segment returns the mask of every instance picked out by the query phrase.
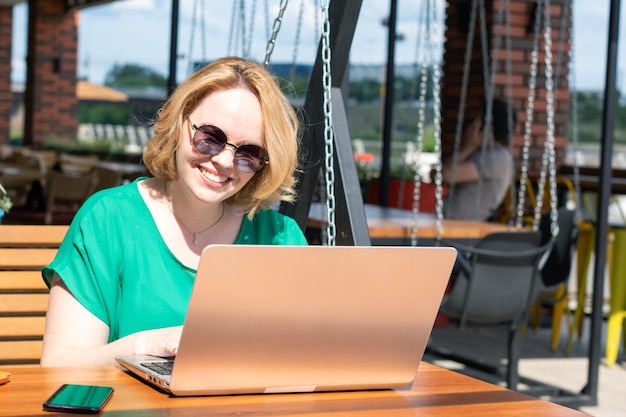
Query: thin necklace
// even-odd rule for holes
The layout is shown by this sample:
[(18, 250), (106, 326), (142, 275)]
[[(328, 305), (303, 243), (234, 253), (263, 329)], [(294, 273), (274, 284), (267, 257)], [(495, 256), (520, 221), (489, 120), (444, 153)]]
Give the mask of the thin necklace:
[(173, 208), (169, 196), (167, 188), (167, 184), (165, 181), (164, 186), (167, 202), (167, 206), (169, 210), (175, 219), (183, 228), (187, 233), (193, 236), (193, 243), (196, 247), (198, 244), (198, 235), (200, 235), (207, 231), (218, 224), (224, 216), (225, 212), (225, 206), (223, 201), (222, 204), (222, 211), (220, 217), (213, 223), (201, 231), (195, 232), (190, 231), (180, 220), (176, 215), (173, 210)]

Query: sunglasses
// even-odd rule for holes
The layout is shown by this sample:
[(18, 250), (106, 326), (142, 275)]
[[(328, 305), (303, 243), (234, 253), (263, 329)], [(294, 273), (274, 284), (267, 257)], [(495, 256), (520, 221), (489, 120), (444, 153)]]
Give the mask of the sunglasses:
[(258, 145), (250, 144), (236, 145), (228, 142), (226, 135), (220, 128), (212, 125), (207, 125), (197, 126), (189, 121), (194, 132), (192, 139), (192, 143), (196, 151), (202, 154), (210, 156), (214, 156), (222, 152), (227, 145), (234, 149), (234, 157), (233, 162), (240, 171), (247, 173), (254, 173), (259, 171), (265, 167), (269, 162), (265, 149)]

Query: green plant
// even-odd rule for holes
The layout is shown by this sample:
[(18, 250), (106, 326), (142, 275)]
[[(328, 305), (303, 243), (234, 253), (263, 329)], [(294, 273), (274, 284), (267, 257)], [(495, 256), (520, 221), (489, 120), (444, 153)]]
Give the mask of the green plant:
[[(380, 178), (380, 166), (374, 163), (375, 159), (375, 155), (371, 153), (361, 153), (355, 152), (354, 155), (355, 163), (359, 180), (361, 183), (365, 183), (375, 178)], [(416, 163), (405, 156), (406, 157), (401, 157), (392, 158), (390, 167), (389, 176), (392, 179), (398, 179), (410, 181), (415, 181), (415, 175), (419, 173), (419, 167)]]
[(415, 163), (407, 161), (403, 161), (400, 163), (392, 163), (390, 167), (390, 171), (389, 176), (393, 179), (398, 179), (410, 181), (414, 181), (417, 173), (419, 176), (419, 166)]
[(9, 212), (13, 205), (12, 201), (7, 191), (2, 185), (0, 182), (0, 209), (3, 213), (2, 214)]

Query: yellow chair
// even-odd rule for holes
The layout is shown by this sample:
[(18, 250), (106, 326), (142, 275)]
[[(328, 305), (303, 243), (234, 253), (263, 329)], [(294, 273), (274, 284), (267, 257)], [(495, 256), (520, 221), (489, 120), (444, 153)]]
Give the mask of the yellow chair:
[[(619, 350), (619, 343), (626, 317), (626, 223), (624, 227), (611, 226), (612, 242), (612, 247), (611, 260), (609, 264), (610, 290), (610, 309), (607, 324), (606, 351), (606, 363), (609, 367), (615, 364)], [(626, 339), (623, 344), (626, 346)]]
[[(586, 296), (588, 274), (591, 255), (595, 251), (596, 229), (595, 223), (596, 219), (597, 195), (595, 192), (587, 192), (582, 194), (582, 203), (585, 215), (585, 219), (579, 224), (579, 236), (577, 246), (577, 302), (573, 320), (570, 324), (568, 331), (568, 337), (565, 352), (568, 356), (571, 352), (572, 346), (575, 334), (579, 344), (582, 338), (583, 319), (587, 305), (587, 294)], [(610, 263), (612, 248), (612, 241), (610, 232), (607, 241), (607, 256), (606, 263)]]
[[(619, 214), (624, 226), (609, 226), (609, 232), (607, 238), (607, 256), (606, 260), (609, 279), (609, 302), (610, 308), (607, 323), (607, 332), (605, 352), (607, 366), (611, 366), (616, 362), (619, 351), (619, 342), (626, 319), (626, 216), (622, 211), (618, 200), (615, 196), (611, 196), (611, 202)], [(597, 204), (597, 195), (593, 193), (586, 193), (584, 200), (587, 212), (590, 216), (591, 221), (586, 221), (581, 224), (578, 245), (578, 302), (574, 318), (569, 328), (568, 341), (565, 350), (566, 354), (570, 354), (575, 333), (579, 343), (582, 336), (582, 321), (586, 304), (586, 292), (588, 268), (596, 237), (595, 220), (595, 204)], [(623, 343), (626, 347), (626, 339)]]
[(567, 345), (565, 350), (566, 354), (570, 354), (574, 335), (576, 333), (579, 344), (582, 337), (582, 320), (584, 316), (584, 311), (586, 303), (586, 290), (588, 270), (592, 253), (594, 249), (595, 236), (596, 232), (595, 224), (589, 221), (585, 220), (580, 222), (579, 227), (579, 234), (577, 244), (577, 306), (575, 311), (573, 320), (569, 324)]

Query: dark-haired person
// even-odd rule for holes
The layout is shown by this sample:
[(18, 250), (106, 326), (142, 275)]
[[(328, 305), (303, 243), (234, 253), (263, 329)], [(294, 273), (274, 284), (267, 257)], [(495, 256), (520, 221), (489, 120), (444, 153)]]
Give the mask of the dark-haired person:
[[(474, 119), (465, 129), (455, 162), (452, 157), (447, 160), (442, 169), (443, 181), (448, 184), (454, 184), (454, 193), (449, 193), (444, 203), (444, 217), (451, 218), (481, 220), (489, 220), (501, 204), (510, 185), (514, 171), (514, 162), (509, 150), (509, 146), (516, 123), (516, 117), (515, 110), (504, 101), (500, 99), (494, 99), (492, 109), (492, 128), (485, 131), (485, 123), (484, 110), (482, 115)], [(486, 145), (482, 146), (484, 133), (486, 133)]]
[[(209, 244), (277, 244), (306, 245), (305, 237), (295, 221), (271, 209), (275, 201), (292, 201), (294, 197), (295, 172), (298, 164), (298, 120), (290, 104), (282, 94), (274, 78), (262, 66), (240, 58), (223, 58), (194, 73), (178, 87), (159, 112), (154, 125), (154, 136), (149, 142), (142, 158), (151, 175), (128, 184), (100, 191), (89, 198), (79, 210), (53, 262), (43, 269), (43, 278), (50, 287), (41, 366), (64, 366), (114, 364), (116, 355), (139, 353), (161, 356), (175, 355), (201, 251)], [(244, 260), (224, 259), (232, 264), (232, 274), (251, 273), (262, 266), (246, 265)]]

